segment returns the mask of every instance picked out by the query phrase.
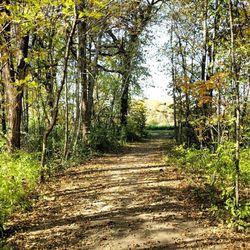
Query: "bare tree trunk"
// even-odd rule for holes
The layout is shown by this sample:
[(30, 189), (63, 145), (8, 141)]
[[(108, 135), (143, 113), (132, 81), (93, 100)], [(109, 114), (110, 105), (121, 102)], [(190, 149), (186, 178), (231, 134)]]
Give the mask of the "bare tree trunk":
[(80, 136), (81, 126), (81, 115), (80, 96), (81, 88), (80, 77), (81, 77), (79, 65), (80, 59), (80, 55), (79, 46), (80, 42), (79, 29), (77, 29), (77, 37), (76, 35), (77, 42), (76, 59), (76, 67), (75, 78), (76, 80), (75, 85), (76, 83), (75, 94), (76, 98), (75, 100), (76, 108), (75, 112), (76, 112), (75, 118), (74, 129), (74, 139), (72, 140), (73, 148), (73, 152), (75, 152), (78, 141)]
[[(9, 146), (9, 150), (12, 151), (20, 148), (21, 132), (22, 108), (23, 89), (23, 85), (19, 86), (15, 84), (16, 80), (24, 80), (26, 76), (26, 68), (27, 66), (25, 60), (27, 58), (28, 52), (29, 35), (24, 35), (20, 38), (17, 37), (16, 33), (20, 28), (19, 26), (15, 26), (15, 32), (14, 30), (12, 22), (9, 22), (4, 25), (4, 29), (2, 31), (3, 35), (2, 35), (0, 40), (0, 44), (2, 48), (1, 54), (6, 58), (2, 63), (2, 81), (3, 81), (6, 98), (7, 110), (8, 139)], [(7, 16), (11, 15), (10, 11), (6, 8), (2, 8), (0, 12), (4, 12)], [(13, 41), (15, 41), (15, 52), (13, 52)], [(10, 4), (10, 0), (5, 0), (6, 5)]]
[(221, 121), (221, 114), (222, 116), (221, 109), (221, 102), (222, 102), (220, 86), (218, 90), (218, 95), (217, 110), (218, 121), (217, 126), (217, 140), (218, 146), (221, 142), (222, 136)]
[(110, 102), (110, 111), (109, 122), (108, 126), (111, 130), (113, 128), (114, 124), (114, 107), (116, 99), (116, 95), (115, 90), (112, 97), (112, 98)]
[(121, 104), (121, 111), (120, 109), (121, 114), (121, 118), (120, 122), (122, 127), (126, 126), (127, 124), (128, 107), (129, 91), (129, 85), (130, 79), (129, 74), (131, 73), (125, 73), (123, 76), (122, 82), (122, 87)]
[[(95, 54), (93, 59), (92, 61), (91, 54), (90, 52), (90, 56), (89, 61), (91, 62), (92, 68), (91, 66), (92, 72), (89, 72), (90, 78), (89, 76), (88, 91), (88, 118), (87, 116), (88, 122), (88, 128), (92, 127), (91, 126), (91, 124), (93, 109), (93, 95), (95, 83), (98, 72), (98, 65), (99, 51), (99, 47), (101, 39), (101, 35), (98, 35), (97, 39), (95, 43)], [(91, 48), (90, 49), (91, 51)]]
[[(79, 55), (78, 62), (78, 67), (82, 91), (81, 102), (80, 107), (81, 105), (81, 116), (82, 120), (81, 123), (81, 127), (82, 137), (83, 141), (86, 141), (88, 134), (89, 130), (88, 123), (88, 87), (87, 56), (87, 25), (86, 20), (81, 20), (78, 24), (78, 51)], [(84, 0), (79, 4), (78, 9), (79, 11), (83, 11), (86, 7), (86, 1)]]
[(240, 170), (239, 166), (240, 162), (240, 93), (239, 88), (238, 73), (236, 68), (235, 51), (234, 25), (233, 8), (231, 0), (228, 0), (229, 11), (230, 29), (230, 48), (231, 64), (231, 68), (232, 84), (234, 88), (235, 97), (234, 95), (235, 109), (234, 115), (235, 117), (235, 129), (234, 133), (235, 139), (235, 155), (234, 159), (236, 175), (235, 178), (235, 200), (236, 204), (235, 204), (238, 209), (239, 205), (239, 180)]
[(122, 65), (123, 69), (122, 80), (122, 90), (120, 108), (120, 112), (121, 116), (120, 121), (121, 127), (126, 127), (127, 123), (127, 119), (129, 104), (129, 89), (131, 81), (132, 69), (132, 62), (136, 52), (138, 48), (138, 35), (134, 34), (130, 35), (129, 42), (129, 50), (124, 53), (123, 58)]
[(29, 97), (28, 88), (26, 88), (28, 87), (24, 88), (24, 92), (23, 105), (23, 127), (25, 132), (28, 133), (29, 129), (29, 103), (28, 99)]
[(207, 79), (207, 60), (207, 44), (208, 38), (207, 21), (207, 16), (208, 4), (208, 0), (203, 0), (204, 5), (203, 22), (203, 49), (201, 65), (201, 80), (202, 80), (206, 81)]
[[(76, 88), (75, 92), (76, 98), (75, 103), (76, 101), (76, 114), (74, 130), (74, 140), (72, 140), (73, 146), (73, 152), (75, 152), (77, 144), (79, 139), (81, 127), (81, 116), (80, 99), (80, 88), (79, 75), (79, 71), (77, 68), (76, 77)], [(80, 55), (77, 55), (77, 59), (79, 56)]]
[[(215, 11), (213, 23), (212, 43), (212, 45), (210, 45), (210, 50), (209, 56), (210, 64), (208, 67), (208, 73), (209, 77), (214, 75), (215, 69), (215, 61), (216, 49), (217, 41), (218, 23), (218, 19), (219, 17), (218, 12), (219, 0), (215, 0), (215, 7), (214, 5)], [(213, 128), (211, 125), (210, 129), (210, 133), (212, 136), (212, 142), (217, 142), (217, 146), (216, 143), (214, 149), (215, 151), (220, 142), (221, 132), (221, 123), (220, 119), (221, 111), (221, 96), (220, 86), (218, 86), (218, 94), (217, 113), (218, 118), (217, 129), (217, 137), (215, 140), (214, 135)], [(213, 88), (212, 90), (211, 88), (210, 93), (211, 99), (213, 96)], [(211, 111), (211, 106), (210, 108), (210, 113)]]
[[(203, 14), (203, 49), (202, 53), (201, 70), (201, 80), (205, 82), (208, 80), (208, 62), (207, 64), (208, 56), (208, 40), (209, 42), (208, 35), (208, 0), (203, 0), (203, 5), (204, 9)], [(202, 108), (203, 118), (204, 116), (202, 123), (203, 121), (203, 127), (206, 127), (207, 119), (209, 115), (209, 108), (210, 108), (208, 103), (203, 103)], [(209, 139), (209, 143), (211, 140), (211, 135), (208, 131), (205, 136), (204, 133), (206, 131), (202, 131), (201, 140), (201, 146), (202, 148), (205, 144), (206, 143), (205, 138), (208, 137)], [(207, 90), (206, 96), (208, 96), (211, 94), (209, 90)]]
[(5, 100), (5, 95), (4, 86), (5, 85), (1, 84), (1, 119), (2, 131), (4, 135), (6, 134), (7, 130), (6, 119), (6, 115)]
[(244, 86), (244, 92), (243, 96), (244, 95), (242, 108), (242, 112), (241, 112), (242, 114), (241, 119), (242, 119), (241, 123), (242, 121), (242, 126), (243, 128), (247, 128), (248, 116), (247, 117), (248, 113), (248, 101), (250, 94), (250, 68), (248, 71), (248, 81), (247, 85)]
[(176, 92), (176, 88), (175, 69), (174, 57), (173, 36), (173, 30), (174, 28), (172, 23), (171, 28), (170, 40), (171, 52), (171, 68), (172, 84), (172, 88), (173, 102), (173, 106), (174, 124), (175, 138), (177, 145), (179, 142), (178, 130), (177, 117), (177, 107)]
[(181, 58), (181, 62), (183, 73), (183, 80), (187, 86), (185, 90), (185, 115), (184, 113), (185, 121), (185, 126), (186, 132), (185, 130), (186, 142), (187, 146), (189, 146), (190, 145), (191, 137), (189, 120), (190, 110), (189, 90), (189, 87), (187, 82), (185, 81), (188, 81), (187, 70), (185, 55), (185, 53), (183, 50), (183, 48), (180, 37), (178, 36), (179, 51), (180, 51)]
[(45, 176), (45, 172), (44, 168), (45, 164), (47, 149), (49, 136), (53, 129), (56, 123), (58, 115), (59, 107), (59, 101), (61, 94), (62, 91), (66, 82), (67, 70), (69, 57), (70, 47), (72, 43), (73, 36), (75, 32), (77, 17), (76, 10), (75, 12), (75, 16), (72, 25), (70, 33), (67, 39), (67, 41), (64, 54), (64, 63), (63, 68), (62, 79), (59, 87), (53, 104), (53, 108), (51, 114), (48, 127), (46, 128), (44, 132), (42, 145), (41, 162), (42, 169), (41, 174), (41, 182), (44, 181)]
[(65, 84), (65, 132), (64, 145), (63, 158), (66, 162), (67, 161), (69, 141), (69, 113), (68, 96), (68, 86), (67, 77), (66, 75)]
[(178, 123), (178, 140), (181, 145), (183, 142), (183, 111), (182, 106), (183, 108), (183, 103), (182, 99), (181, 90), (178, 90), (179, 94), (179, 108)]
[[(115, 43), (118, 44), (119, 50), (122, 56), (121, 60), (122, 70), (121, 68), (122, 82), (121, 90), (120, 105), (120, 122), (121, 128), (122, 130), (126, 129), (129, 104), (129, 89), (131, 80), (132, 72), (132, 68), (133, 60), (136, 55), (139, 45), (139, 33), (141, 32), (136, 33), (132, 33), (128, 35), (128, 42), (127, 49), (125, 49), (124, 45), (120, 45), (118, 40), (115, 35), (111, 32), (109, 32), (110, 35)], [(138, 29), (141, 30), (141, 28)]]
[(20, 49), (19, 54), (17, 59), (19, 64), (15, 70), (12, 62), (12, 58), (8, 58), (3, 67), (2, 72), (2, 76), (6, 93), (6, 98), (8, 110), (8, 130), (9, 146), (9, 150), (12, 151), (20, 148), (21, 131), (22, 109), (23, 86), (17, 86), (13, 83), (17, 80), (21, 80), (25, 79), (26, 73), (26, 64), (24, 59), (27, 58), (28, 48), (29, 36), (26, 36), (21, 39), (20, 44)]

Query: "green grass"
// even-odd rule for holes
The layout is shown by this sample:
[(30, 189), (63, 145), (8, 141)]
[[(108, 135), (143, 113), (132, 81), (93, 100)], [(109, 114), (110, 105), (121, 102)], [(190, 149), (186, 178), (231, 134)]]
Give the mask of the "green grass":
[(146, 130), (172, 130), (175, 128), (173, 126), (165, 125), (147, 125), (146, 128)]
[(35, 187), (39, 179), (40, 169), (40, 164), (37, 157), (23, 151), (19, 151), (14, 154), (2, 153), (0, 155), (0, 225), (2, 226), (4, 222), (7, 218), (10, 213), (17, 207), (26, 208), (30, 206), (28, 197), (30, 193)]

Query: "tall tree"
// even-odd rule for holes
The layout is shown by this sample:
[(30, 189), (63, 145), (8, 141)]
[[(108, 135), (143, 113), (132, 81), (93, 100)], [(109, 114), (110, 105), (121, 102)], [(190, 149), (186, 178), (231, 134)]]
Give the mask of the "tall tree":
[[(78, 16), (77, 15), (76, 6), (73, 5), (74, 11), (74, 18), (71, 25), (70, 30), (67, 35), (66, 38), (66, 45), (64, 50), (63, 63), (62, 72), (62, 76), (60, 84), (58, 87), (55, 98), (53, 103), (53, 107), (51, 111), (51, 116), (50, 116), (48, 125), (44, 132), (43, 137), (42, 148), (41, 163), (43, 168), (45, 164), (45, 159), (47, 151), (48, 141), (49, 136), (57, 122), (59, 109), (59, 100), (60, 100), (63, 89), (66, 83), (67, 74), (69, 57), (70, 55), (70, 50), (75, 32), (77, 21)], [(42, 173), (41, 178), (42, 182), (44, 179), (44, 169), (42, 169)]]
[[(20, 24), (14, 24), (13, 19), (14, 12), (13, 14), (10, 7), (7, 10), (7, 6), (10, 6), (10, 1), (6, 0), (1, 10), (2, 15), (6, 18), (6, 22), (3, 24), (3, 28), (0, 40), (2, 51), (1, 55), (2, 59), (2, 81), (3, 81), (6, 98), (7, 115), (8, 133), (9, 150), (12, 151), (20, 148), (21, 132), (22, 107), (23, 89), (24, 80), (26, 76), (27, 69), (27, 65), (25, 60), (28, 55), (28, 51), (29, 37), (28, 30), (23, 29)], [(18, 7), (22, 9), (22, 6)]]
[(235, 128), (234, 132), (235, 142), (235, 155), (234, 159), (236, 175), (235, 178), (235, 197), (236, 207), (240, 206), (239, 205), (239, 180), (240, 170), (239, 166), (240, 162), (240, 98), (239, 77), (239, 73), (236, 65), (235, 50), (235, 35), (234, 16), (234, 12), (233, 7), (234, 7), (231, 0), (228, 0), (229, 17), (230, 29), (230, 57), (231, 55), (230, 68), (231, 73), (230, 75), (232, 79), (232, 87), (234, 91), (234, 104), (235, 108), (234, 112), (235, 120)]

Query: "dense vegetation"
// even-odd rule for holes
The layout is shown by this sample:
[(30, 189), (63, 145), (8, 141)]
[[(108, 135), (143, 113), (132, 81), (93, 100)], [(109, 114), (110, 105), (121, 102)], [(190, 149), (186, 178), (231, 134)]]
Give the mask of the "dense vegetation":
[[(146, 120), (145, 102), (132, 99), (139, 89), (138, 78), (146, 71), (141, 65), (143, 58), (141, 51), (142, 42), (148, 37), (144, 34), (147, 26), (160, 12), (159, 19), (167, 20), (170, 36), (164, 54), (172, 59), (169, 73), (172, 77), (171, 86), (173, 90), (173, 111), (176, 141), (181, 146), (182, 163), (196, 173), (202, 170), (210, 177), (209, 185), (217, 187), (236, 218), (246, 217), (244, 213), (249, 212), (249, 203), (241, 192), (249, 183), (248, 151), (249, 143), (249, 3), (230, 0), (199, 1), (129, 0), (80, 0), (34, 0), (20, 1), (4, 0), (0, 6), (0, 56), (0, 94), (1, 98), (0, 109), (1, 126), (0, 137), (0, 225), (4, 222), (8, 214), (18, 205), (26, 207), (29, 193), (39, 181), (44, 181), (55, 167), (60, 167), (81, 162), (94, 151), (110, 150), (128, 140), (135, 140), (143, 137)], [(162, 110), (163, 116), (167, 117), (166, 110)]]
[(30, 190), (40, 181), (44, 181), (54, 168), (81, 162), (93, 152), (113, 149), (127, 140), (137, 139), (143, 135), (145, 122), (145, 108), (143, 102), (137, 101), (131, 102), (133, 93), (139, 90), (136, 77), (142, 70), (139, 63), (142, 58), (139, 52), (141, 38), (146, 26), (155, 15), (160, 7), (162, 1), (109, 1), (105, 0), (97, 1), (53, 1), (14, 1), (6, 0), (1, 3), (0, 7), (1, 15), (0, 19), (1, 31), (0, 38), (1, 58), (0, 62), (1, 70), (0, 84), (1, 88), (1, 105), (0, 174), (0, 225), (16, 205), (23, 205), (22, 201), (27, 197)]
[(206, 176), (207, 180), (203, 181), (212, 192), (219, 200), (212, 202), (217, 207), (222, 203), (230, 212), (233, 218), (230, 222), (239, 222), (239, 227), (243, 228), (250, 225), (242, 221), (250, 217), (249, 189), (250, 180), (249, 149), (249, 92), (250, 88), (249, 75), (249, 52), (250, 18), (249, 5), (248, 1), (217, 0), (213, 1), (205, 0), (203, 1), (179, 1), (167, 7), (167, 17), (169, 28), (170, 38), (166, 48), (167, 53), (171, 59), (171, 65), (168, 70), (172, 77), (172, 88), (175, 131), (176, 142), (180, 145), (177, 150), (180, 154), (180, 162), (187, 172), (188, 168), (193, 174)]

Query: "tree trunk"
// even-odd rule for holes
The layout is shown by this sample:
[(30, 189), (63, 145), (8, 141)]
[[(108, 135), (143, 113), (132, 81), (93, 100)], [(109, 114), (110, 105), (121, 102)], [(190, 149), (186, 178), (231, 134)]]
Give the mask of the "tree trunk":
[(63, 156), (63, 160), (67, 161), (68, 154), (69, 140), (69, 113), (68, 96), (68, 87), (67, 78), (65, 81), (65, 130), (64, 147)]
[[(91, 54), (90, 52), (89, 61), (90, 61), (92, 66), (91, 69), (92, 69), (91, 72), (88, 84), (88, 109), (87, 113), (88, 127), (89, 129), (91, 127), (91, 123), (93, 110), (93, 95), (95, 83), (98, 72), (98, 66), (99, 51), (99, 47), (101, 39), (101, 35), (98, 35), (97, 38), (95, 45), (95, 54), (93, 59), (92, 61)], [(91, 44), (90, 46), (90, 51), (91, 49)]]
[(121, 108), (120, 110), (121, 114), (121, 118), (120, 122), (122, 127), (126, 127), (127, 123), (128, 107), (129, 89), (129, 76), (128, 74), (124, 74), (123, 77), (122, 89), (121, 102)]
[(5, 100), (5, 93), (4, 86), (2, 83), (1, 88), (1, 119), (2, 131), (4, 135), (5, 135), (7, 131), (6, 116)]
[(58, 115), (59, 107), (59, 102), (63, 88), (64, 88), (66, 81), (68, 63), (69, 57), (70, 47), (72, 43), (73, 36), (75, 32), (76, 25), (77, 19), (77, 15), (75, 11), (75, 16), (72, 25), (70, 33), (67, 39), (67, 41), (64, 53), (64, 62), (62, 74), (62, 79), (59, 87), (57, 91), (55, 99), (53, 104), (53, 108), (51, 112), (51, 117), (50, 117), (48, 126), (45, 130), (44, 132), (42, 145), (41, 162), (42, 169), (41, 174), (41, 182), (43, 182), (45, 177), (44, 175), (45, 173), (44, 167), (45, 165), (47, 151), (48, 141), (49, 136), (53, 129), (56, 123)]
[(185, 57), (185, 51), (183, 51), (183, 48), (180, 37), (178, 37), (178, 41), (181, 58), (181, 62), (183, 73), (183, 80), (185, 85), (185, 115), (184, 113), (185, 119), (185, 127), (186, 145), (189, 146), (190, 146), (191, 136), (189, 120), (190, 110), (189, 90), (188, 82), (187, 69), (187, 65)]
[[(79, 71), (77, 68), (76, 77), (76, 88), (75, 92), (76, 98), (75, 102), (76, 106), (76, 116), (74, 126), (74, 140), (72, 140), (73, 146), (73, 150), (75, 153), (76, 148), (79, 138), (81, 127), (81, 117), (80, 100), (80, 88), (79, 75)], [(77, 55), (77, 59), (79, 56), (80, 55)]]
[(127, 123), (127, 119), (129, 104), (129, 89), (131, 80), (132, 70), (132, 62), (138, 48), (138, 36), (137, 34), (133, 34), (129, 36), (129, 40), (128, 51), (125, 52), (123, 56), (122, 65), (122, 72), (123, 70), (122, 77), (122, 87), (120, 109), (121, 116), (120, 121), (121, 127), (126, 127)]
[(26, 133), (28, 133), (29, 129), (29, 103), (28, 99), (29, 97), (28, 88), (25, 88), (24, 90), (23, 107), (23, 128)]
[[(78, 62), (78, 67), (81, 85), (82, 90), (81, 97), (81, 116), (82, 120), (81, 123), (81, 127), (82, 137), (83, 141), (86, 141), (88, 134), (89, 130), (88, 123), (88, 88), (87, 57), (87, 24), (85, 20), (81, 20), (78, 25), (78, 51), (79, 55)], [(86, 2), (82, 1), (80, 5), (79, 3), (78, 9), (79, 11), (83, 11), (86, 7)]]
[(235, 124), (235, 129), (234, 133), (235, 141), (235, 158), (234, 156), (235, 170), (236, 173), (235, 178), (235, 200), (236, 204), (235, 204), (238, 209), (239, 205), (239, 180), (240, 170), (239, 166), (240, 162), (240, 97), (238, 73), (237, 71), (235, 55), (235, 48), (234, 27), (233, 6), (231, 0), (228, 0), (229, 11), (230, 31), (230, 45), (231, 67), (231, 71), (232, 83), (234, 90), (234, 102), (235, 108), (234, 112)]
[(171, 50), (171, 70), (172, 82), (172, 86), (173, 104), (173, 109), (174, 123), (175, 139), (177, 144), (179, 144), (178, 128), (177, 119), (177, 108), (176, 91), (176, 86), (175, 71), (176, 71), (174, 62), (174, 58), (175, 54), (174, 55), (173, 38), (173, 30), (174, 28), (172, 23), (171, 26), (170, 42)]
[(207, 79), (207, 47), (208, 37), (207, 22), (207, 18), (208, 4), (208, 0), (203, 0), (204, 5), (203, 20), (203, 50), (202, 54), (201, 69), (201, 80), (206, 81)]
[[(201, 80), (205, 82), (208, 80), (208, 61), (207, 63), (208, 57), (208, 41), (209, 43), (208, 34), (208, 0), (203, 0), (204, 9), (203, 16), (203, 48), (201, 66)], [(206, 126), (208, 116), (209, 118), (210, 113), (210, 109), (211, 105), (208, 105), (210, 104), (206, 102), (202, 104), (203, 121), (203, 125), (204, 129)], [(205, 144), (211, 141), (211, 135), (210, 131), (204, 132), (206, 131), (202, 131), (202, 145), (201, 145), (203, 148), (203, 142), (205, 146)], [(211, 90), (206, 90), (206, 97), (211, 96), (212, 93)]]
[[(21, 28), (18, 26), (13, 26), (12, 22), (9, 22), (4, 25), (4, 29), (2, 30), (3, 36), (1, 37), (0, 44), (2, 48), (1, 54), (7, 58), (3, 61), (2, 72), (2, 79), (6, 96), (7, 114), (8, 135), (9, 151), (13, 151), (20, 148), (21, 132), (22, 108), (23, 85), (18, 85), (14, 83), (18, 80), (24, 80), (26, 76), (26, 66), (25, 59), (27, 58), (28, 52), (29, 35), (25, 35), (18, 39), (16, 32)], [(4, 8), (0, 11), (4, 12), (8, 17), (12, 14), (6, 9)], [(14, 45), (17, 52), (13, 52), (13, 41), (16, 43)], [(6, 5), (10, 4), (10, 1), (6, 1)]]
[(27, 58), (28, 48), (29, 36), (26, 36), (21, 39), (20, 44), (20, 49), (19, 54), (17, 59), (19, 63), (15, 71), (12, 58), (8, 58), (7, 62), (5, 62), (2, 71), (2, 77), (6, 94), (6, 100), (8, 111), (8, 128), (9, 150), (12, 151), (20, 148), (21, 131), (22, 109), (23, 86), (16, 86), (15, 83), (16, 80), (21, 80), (25, 79), (26, 73), (26, 67), (25, 58)]

